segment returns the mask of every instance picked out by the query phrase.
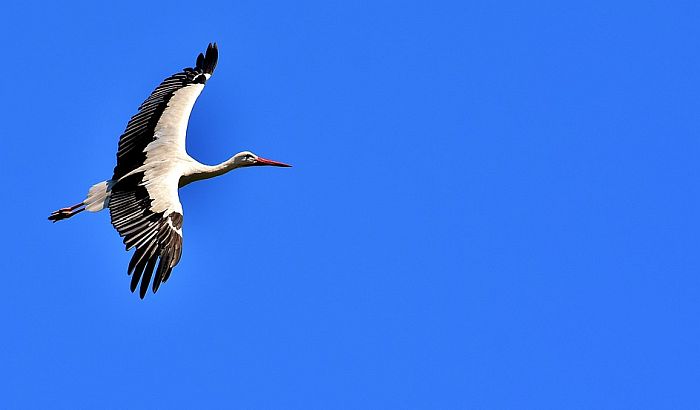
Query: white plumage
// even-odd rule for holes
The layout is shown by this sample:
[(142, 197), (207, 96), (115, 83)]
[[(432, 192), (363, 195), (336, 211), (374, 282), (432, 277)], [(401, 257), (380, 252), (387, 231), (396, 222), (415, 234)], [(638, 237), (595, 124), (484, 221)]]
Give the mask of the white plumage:
[(259, 157), (248, 151), (240, 152), (219, 165), (212, 166), (201, 164), (188, 155), (185, 148), (185, 142), (188, 120), (195, 103), (215, 69), (218, 59), (218, 50), (215, 43), (209, 45), (205, 54), (199, 54), (195, 68), (188, 68), (165, 79), (140, 106), (137, 114), (132, 117), (120, 139), (117, 155), (117, 164), (111, 179), (93, 185), (84, 201), (71, 207), (63, 208), (52, 213), (48, 218), (54, 222), (69, 218), (85, 210), (95, 213), (108, 207), (112, 224), (122, 237), (127, 250), (137, 248), (128, 266), (132, 293), (140, 283), (140, 298), (144, 297), (151, 282), (154, 294), (161, 284), (167, 280), (180, 259), (182, 251), (183, 210), (178, 195), (178, 188), (195, 181), (214, 177), (240, 167), (267, 165), (288, 167), (289, 165)]

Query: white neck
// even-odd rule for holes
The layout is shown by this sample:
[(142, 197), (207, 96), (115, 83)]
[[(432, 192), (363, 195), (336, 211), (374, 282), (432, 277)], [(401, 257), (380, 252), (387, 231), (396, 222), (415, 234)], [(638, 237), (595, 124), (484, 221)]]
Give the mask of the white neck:
[(180, 178), (180, 187), (184, 186), (192, 182), (200, 180), (212, 178), (226, 173), (240, 166), (240, 162), (237, 161), (237, 154), (227, 160), (217, 165), (212, 166), (203, 164), (193, 160), (190, 169)]

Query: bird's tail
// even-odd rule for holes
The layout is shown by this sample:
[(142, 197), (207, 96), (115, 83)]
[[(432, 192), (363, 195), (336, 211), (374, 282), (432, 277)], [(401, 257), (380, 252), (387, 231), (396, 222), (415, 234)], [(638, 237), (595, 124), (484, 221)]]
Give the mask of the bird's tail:
[(48, 218), (50, 221), (55, 222), (65, 219), (67, 219), (85, 210), (85, 202), (80, 203), (72, 206), (59, 209), (50, 214)]
[(108, 206), (111, 193), (111, 189), (114, 184), (113, 180), (108, 180), (97, 183), (91, 187), (85, 200), (82, 202), (73, 206), (59, 209), (54, 212), (47, 218), (53, 222), (55, 222), (69, 218), (85, 210), (92, 212), (97, 212), (107, 207)]

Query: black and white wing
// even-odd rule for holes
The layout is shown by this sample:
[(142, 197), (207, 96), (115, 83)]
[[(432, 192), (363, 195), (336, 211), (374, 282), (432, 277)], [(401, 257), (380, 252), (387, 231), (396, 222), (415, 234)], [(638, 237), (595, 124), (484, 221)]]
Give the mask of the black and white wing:
[(195, 68), (187, 68), (165, 79), (161, 83), (141, 105), (137, 114), (132, 117), (128, 123), (125, 131), (120, 137), (117, 155), (117, 164), (114, 170), (113, 180), (117, 180), (132, 171), (145, 164), (147, 160), (147, 146), (149, 151), (159, 150), (158, 154), (168, 154), (172, 151), (184, 152), (187, 123), (192, 109), (207, 80), (211, 77), (218, 61), (218, 50), (215, 43), (209, 45), (205, 55), (200, 53), (197, 59)]
[(152, 288), (155, 294), (162, 282), (167, 281), (174, 266), (179, 262), (182, 251), (182, 233), (183, 213), (178, 194), (179, 180), (183, 172), (177, 159), (185, 155), (185, 140), (187, 125), (191, 111), (206, 82), (212, 75), (218, 61), (218, 50), (215, 43), (209, 45), (205, 55), (199, 54), (194, 68), (188, 68), (165, 79), (140, 106), (137, 114), (132, 117), (120, 139), (109, 205), (112, 224), (122, 237), (127, 250), (137, 248), (128, 266), (132, 293), (140, 283), (140, 298), (144, 297), (153, 276)]
[[(183, 216), (177, 193), (177, 180), (171, 183), (166, 180), (155, 179), (151, 185), (142, 185), (149, 180), (145, 173), (136, 173), (119, 182), (112, 190), (109, 206), (112, 223), (124, 240), (127, 251), (136, 246), (136, 250), (128, 266), (128, 274), (132, 275), (130, 288), (133, 293), (140, 282), (140, 298), (145, 297), (151, 278), (155, 272), (152, 288), (155, 294), (161, 283), (167, 281), (175, 265), (179, 262), (182, 252), (182, 232)], [(160, 202), (161, 208), (153, 207), (156, 202)], [(153, 199), (157, 195), (161, 200)]]

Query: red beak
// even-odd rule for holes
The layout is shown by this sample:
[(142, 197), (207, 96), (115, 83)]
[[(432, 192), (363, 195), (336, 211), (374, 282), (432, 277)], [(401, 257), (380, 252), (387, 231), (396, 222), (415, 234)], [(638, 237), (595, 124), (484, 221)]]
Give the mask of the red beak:
[(264, 165), (268, 166), (287, 167), (291, 167), (291, 165), (284, 163), (271, 160), (260, 157), (258, 157), (255, 165), (260, 165), (260, 166)]

